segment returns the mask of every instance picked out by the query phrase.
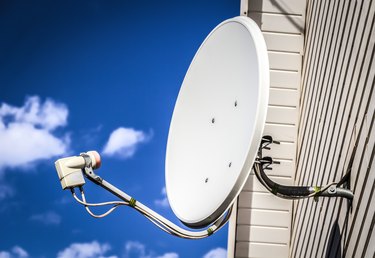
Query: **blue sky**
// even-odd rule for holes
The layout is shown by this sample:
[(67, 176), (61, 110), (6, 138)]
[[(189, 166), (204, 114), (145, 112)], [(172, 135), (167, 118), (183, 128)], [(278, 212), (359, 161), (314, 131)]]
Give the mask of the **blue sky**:
[[(100, 220), (90, 217), (83, 208), (73, 201), (68, 191), (62, 191), (54, 166), (55, 159), (68, 155), (76, 155), (83, 151), (96, 150), (103, 153), (102, 164), (99, 174), (142, 202), (174, 222), (179, 223), (167, 204), (164, 192), (164, 160), (169, 124), (176, 98), (185, 73), (197, 49), (208, 33), (220, 22), (239, 14), (240, 2), (235, 0), (153, 1), (68, 1), (17, 1), (5, 0), (0, 2), (0, 252), (0, 258), (11, 257), (113, 257), (172, 258), (196, 257), (215, 258), (222, 257), (227, 244), (227, 227), (207, 239), (193, 241), (175, 238), (161, 231), (132, 209), (125, 207)], [(89, 201), (100, 201), (113, 200), (112, 196), (89, 182), (85, 187)]]

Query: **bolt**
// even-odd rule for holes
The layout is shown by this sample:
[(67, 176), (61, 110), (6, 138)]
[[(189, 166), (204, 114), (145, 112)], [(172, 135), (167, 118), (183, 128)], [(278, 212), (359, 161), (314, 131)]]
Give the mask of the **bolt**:
[(208, 182), (208, 178), (206, 178), (205, 181), (206, 184)]
[(232, 163), (233, 162), (229, 162), (229, 167), (231, 167)]
[(214, 123), (215, 123), (215, 118), (212, 118), (211, 122)]
[(331, 188), (330, 186), (328, 190), (329, 194), (335, 194), (336, 192), (336, 187), (335, 186), (331, 186)]

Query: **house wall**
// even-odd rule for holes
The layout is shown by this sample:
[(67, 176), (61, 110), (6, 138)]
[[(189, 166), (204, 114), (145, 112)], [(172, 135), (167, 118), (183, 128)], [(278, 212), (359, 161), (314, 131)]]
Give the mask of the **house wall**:
[[(304, 41), (304, 33), (306, 4), (305, 0), (242, 0), (241, 5), (241, 15), (249, 16), (256, 21), (263, 33), (267, 45), (270, 64), (270, 97), (264, 134), (272, 135), (275, 140), (281, 141), (280, 145), (274, 145), (271, 151), (265, 151), (265, 155), (271, 156), (276, 160), (280, 161), (280, 165), (274, 166), (273, 170), (268, 172), (271, 178), (279, 183), (291, 185), (294, 183), (297, 143), (297, 135), (302, 61)], [(292, 208), (292, 201), (280, 199), (267, 192), (265, 188), (257, 181), (253, 173), (251, 173), (247, 182), (238, 199), (235, 212), (231, 219), (229, 227), (228, 250), (228, 257), (288, 257), (291, 230)]]
[(296, 184), (321, 185), (339, 181), (346, 173), (350, 173), (350, 188), (354, 191), (355, 197), (352, 203), (340, 198), (334, 199), (319, 198), (317, 202), (311, 199), (300, 200), (294, 203), (294, 214), (292, 222), (292, 238), (290, 252), (290, 257), (375, 257), (375, 200), (374, 196), (375, 184), (374, 145), (375, 137), (374, 120), (375, 98), (374, 90), (375, 76), (374, 49), (375, 35), (374, 21), (375, 1), (361, 0), (325, 1), (309, 0), (307, 10), (306, 29), (299, 123), (296, 178)]

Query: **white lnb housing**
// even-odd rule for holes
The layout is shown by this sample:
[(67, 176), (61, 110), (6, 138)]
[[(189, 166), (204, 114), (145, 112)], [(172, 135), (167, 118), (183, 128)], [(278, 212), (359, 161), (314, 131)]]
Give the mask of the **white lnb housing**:
[[(68, 157), (60, 159), (55, 162), (55, 166), (58, 174), (59, 179), (64, 190), (68, 188), (78, 187), (84, 185), (85, 183), (84, 177), (82, 171), (86, 164), (84, 157), (80, 156), (71, 156), (73, 157)], [(90, 151), (86, 153), (91, 160), (91, 165), (93, 169), (99, 168), (101, 164), (100, 155), (95, 151)]]

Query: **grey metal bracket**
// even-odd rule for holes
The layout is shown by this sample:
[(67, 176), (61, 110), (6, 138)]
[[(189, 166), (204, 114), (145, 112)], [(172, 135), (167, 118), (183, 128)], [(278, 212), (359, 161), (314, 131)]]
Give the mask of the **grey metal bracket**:
[(298, 199), (310, 197), (314, 197), (315, 199), (318, 197), (342, 197), (351, 200), (354, 198), (354, 194), (349, 188), (338, 187), (346, 181), (342, 180), (338, 183), (332, 183), (325, 186), (292, 186), (282, 185), (275, 182), (268, 177), (264, 170), (271, 170), (273, 164), (281, 164), (275, 160), (274, 162), (273, 157), (263, 156), (263, 149), (269, 150), (272, 144), (280, 144), (280, 142), (274, 140), (271, 136), (267, 135), (263, 137), (261, 143), (258, 150), (258, 155), (254, 164), (254, 168), (255, 174), (259, 180), (270, 192), (279, 197), (287, 199)]

